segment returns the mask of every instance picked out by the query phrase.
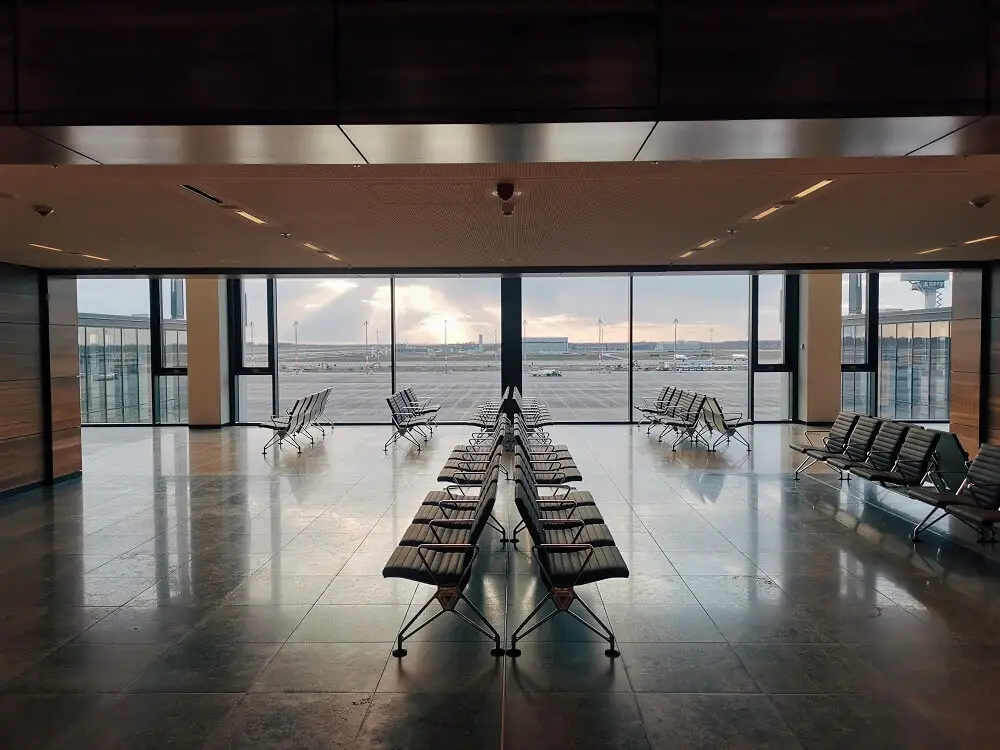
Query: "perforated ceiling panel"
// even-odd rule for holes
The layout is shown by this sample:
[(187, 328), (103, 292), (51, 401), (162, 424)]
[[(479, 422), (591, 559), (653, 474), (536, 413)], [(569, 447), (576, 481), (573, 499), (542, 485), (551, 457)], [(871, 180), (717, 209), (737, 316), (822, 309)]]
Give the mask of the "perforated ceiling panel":
[[(0, 212), (0, 261), (53, 268), (332, 271), (359, 269), (460, 269), (712, 266), (735, 268), (789, 264), (871, 263), (1000, 258), (1000, 240), (965, 246), (962, 241), (1000, 233), (1000, 199), (979, 210), (968, 204), (972, 196), (1000, 195), (1000, 158), (969, 158), (798, 160), (658, 163), (223, 167), (0, 167)], [(833, 184), (757, 223), (749, 217), (827, 177)], [(514, 181), (518, 192), (511, 217), (502, 216), (500, 200), (492, 194), (501, 178)], [(266, 221), (261, 226), (180, 187), (186, 183)], [(714, 237), (720, 241), (684, 259), (681, 254)], [(931, 256), (916, 256), (917, 251), (945, 245), (959, 245)], [(33, 203), (52, 206), (56, 212), (43, 219), (32, 208)], [(303, 246), (306, 241), (341, 258), (335, 261)], [(31, 243), (58, 248), (63, 252), (30, 247)], [(85, 258), (82, 254), (108, 258), (107, 262)]]

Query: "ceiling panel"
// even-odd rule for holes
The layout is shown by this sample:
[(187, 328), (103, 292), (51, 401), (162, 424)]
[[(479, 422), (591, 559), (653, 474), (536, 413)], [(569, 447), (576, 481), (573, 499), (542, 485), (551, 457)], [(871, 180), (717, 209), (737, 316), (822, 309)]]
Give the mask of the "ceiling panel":
[[(549, 163), (445, 165), (133, 166), (0, 166), (0, 261), (53, 268), (331, 271), (421, 268), (462, 269), (711, 266), (734, 268), (796, 264), (920, 262), (1000, 258), (1000, 242), (988, 242), (919, 257), (917, 251), (1000, 233), (1000, 157), (857, 159), (580, 164)], [(749, 218), (760, 210), (788, 198), (825, 177), (836, 182), (759, 222)], [(519, 192), (512, 217), (504, 217), (494, 190), (500, 177), (513, 179)], [(260, 226), (179, 187), (185, 182), (267, 221)], [(715, 236), (721, 241), (685, 260), (680, 254)], [(342, 258), (338, 263), (302, 246), (307, 241)], [(997, 196), (981, 210), (968, 205), (975, 196)], [(46, 219), (31, 208), (35, 203), (56, 208)], [(71, 253), (83, 253), (110, 258), (106, 264)], [(62, 253), (29, 247), (30, 242), (60, 248)]]

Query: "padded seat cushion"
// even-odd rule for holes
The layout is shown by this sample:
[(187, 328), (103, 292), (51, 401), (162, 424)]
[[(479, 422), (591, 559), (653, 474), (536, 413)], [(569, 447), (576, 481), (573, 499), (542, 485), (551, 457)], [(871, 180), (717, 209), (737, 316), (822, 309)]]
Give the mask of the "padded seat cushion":
[(556, 528), (548, 528), (544, 529), (545, 542), (559, 544), (581, 543), (590, 544), (596, 547), (611, 546), (615, 544), (614, 539), (607, 525), (602, 523), (587, 524), (582, 527)]
[(826, 463), (829, 465), (842, 470), (855, 470), (867, 467), (863, 462), (856, 462), (844, 457), (831, 457), (826, 459)]
[(949, 512), (955, 515), (977, 523), (990, 525), (994, 523), (1000, 523), (1000, 510), (989, 508), (985, 508), (974, 505), (967, 505), (963, 504), (949, 507)]
[(465, 520), (474, 518), (475, 514), (475, 505), (470, 505), (468, 510), (447, 509), (447, 516), (444, 510), (438, 505), (430, 505), (424, 504), (419, 507), (413, 518), (413, 523), (427, 523), (432, 520), (455, 519), (460, 519)]
[(563, 519), (570, 518), (582, 520), (586, 523), (604, 523), (604, 520), (596, 506), (591, 505), (561, 510), (540, 510), (540, 518), (544, 520)]
[(427, 523), (411, 523), (402, 536), (399, 542), (399, 546), (411, 546), (423, 544), (443, 543), (448, 544), (461, 544), (470, 543), (470, 528), (448, 528), (436, 527), (432, 529), (431, 525)]
[(466, 470), (455, 467), (444, 466), (438, 477), (438, 482), (448, 482), (456, 484), (475, 485), (482, 484), (485, 477), (485, 469), (475, 470)]
[(468, 574), (463, 581), (462, 574), (472, 557), (473, 551), (442, 552), (427, 550), (423, 552), (423, 559), (418, 546), (401, 546), (396, 548), (383, 569), (383, 576), (387, 578), (401, 578), (431, 585), (464, 586), (468, 579)]
[(549, 471), (535, 471), (535, 481), (539, 485), (554, 485), (582, 481), (583, 477), (578, 470), (569, 471), (565, 468), (555, 472)]
[(907, 481), (900, 473), (891, 471), (881, 471), (871, 467), (865, 466), (859, 466), (851, 469), (851, 473), (870, 481), (877, 482), (882, 482), (899, 485), (907, 485)]
[(591, 492), (582, 490), (574, 490), (567, 493), (560, 492), (557, 497), (547, 494), (539, 494), (539, 500), (543, 508), (548, 501), (559, 501), (572, 502), (578, 505), (597, 505)]
[[(553, 585), (557, 587), (566, 587), (574, 585), (583, 585), (613, 578), (629, 578), (629, 570), (618, 548), (614, 546), (595, 547), (592, 552), (586, 551), (557, 553), (553, 552), (540, 552), (539, 556)], [(590, 554), (585, 568), (581, 569)]]

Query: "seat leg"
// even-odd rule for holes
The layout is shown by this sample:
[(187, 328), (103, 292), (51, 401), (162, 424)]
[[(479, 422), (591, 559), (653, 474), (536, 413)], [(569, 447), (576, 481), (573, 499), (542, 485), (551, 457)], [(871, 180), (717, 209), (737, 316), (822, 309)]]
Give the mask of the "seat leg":
[(482, 627), (476, 622), (456, 610), (453, 611), (458, 617), (484, 635), (493, 639), (494, 643), (494, 647), (489, 653), (494, 656), (503, 656), (506, 652), (501, 643), (501, 638), (498, 632), (485, 616), (463, 593), (460, 597), (476, 616), (488, 629), (488, 631)]
[[(928, 529), (947, 516), (947, 511), (941, 508), (933, 507), (930, 511), (917, 525), (911, 534), (910, 538), (912, 542), (920, 542), (919, 535), (924, 531)], [(934, 514), (940, 512), (941, 515), (931, 520)]]
[(801, 473), (803, 473), (813, 465), (819, 461), (817, 459), (808, 455), (799, 466), (795, 470), (793, 479), (798, 480)]
[(407, 651), (403, 646), (404, 641), (414, 635), (442, 615), (446, 610), (443, 608), (422, 624), (408, 633), (406, 632), (418, 619), (434, 601), (438, 601), (438, 595), (436, 592), (402, 628), (397, 635), (397, 647), (391, 652), (393, 656), (400, 658), (406, 656)]
[(606, 656), (613, 658), (620, 656), (620, 652), (616, 647), (616, 639), (613, 632), (608, 624), (604, 623), (593, 611), (582, 598), (575, 597), (573, 602), (578, 602), (598, 625), (605, 631), (604, 635), (577, 615), (568, 608), (567, 613), (571, 615), (598, 635), (608, 641), (609, 647), (605, 652)]
[(547, 602), (552, 599), (552, 593), (550, 590), (546, 595), (532, 610), (517, 627), (511, 637), (511, 646), (506, 652), (508, 656), (515, 657), (520, 656), (522, 652), (517, 647), (517, 641), (526, 636), (556, 615), (560, 611), (557, 609), (551, 612), (534, 625), (526, 630), (522, 633), (520, 631), (531, 621)]

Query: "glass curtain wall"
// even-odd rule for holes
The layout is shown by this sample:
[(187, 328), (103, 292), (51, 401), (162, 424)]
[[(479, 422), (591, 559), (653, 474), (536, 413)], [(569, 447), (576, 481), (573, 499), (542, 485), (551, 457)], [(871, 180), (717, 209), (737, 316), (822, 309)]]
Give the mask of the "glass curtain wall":
[(78, 309), (78, 332), (82, 423), (87, 424), (132, 423), (153, 423), (151, 369), (149, 280), (144, 278), (116, 278), (112, 279), (84, 278), (77, 281)]
[(270, 337), (272, 326), (268, 288), (273, 282), (265, 278), (244, 278), (231, 287), (238, 303), (230, 308), (232, 315), (236, 317), (235, 332), (239, 345), (234, 363), (236, 370), (236, 409), (238, 422), (262, 422), (275, 413), (273, 402), (273, 371), (271, 359)]
[(873, 372), (868, 353), (869, 301), (869, 274), (861, 272), (842, 273), (841, 335), (842, 369), (842, 408), (862, 414), (868, 414), (870, 409), (870, 395)]
[(388, 422), (388, 408), (385, 400), (392, 392), (391, 349), (391, 283), (389, 278), (348, 277), (322, 278), (284, 278), (276, 280), (277, 334), (276, 344), (279, 412), (289, 410), (296, 399), (328, 387), (332, 388), (326, 411), (335, 422)]
[[(413, 387), (418, 398), (441, 406), (438, 417), (441, 421), (460, 420), (475, 406), (500, 394), (500, 278), (435, 277), (430, 278), (396, 278), (394, 293), (396, 390)], [(389, 363), (383, 355), (389, 342), (389, 331), (383, 327), (376, 364), (388, 371)]]
[(756, 284), (757, 299), (750, 309), (755, 309), (756, 317), (754, 352), (751, 358), (753, 392), (750, 412), (742, 412), (746, 416), (756, 421), (778, 421), (790, 419), (791, 413), (791, 389), (792, 375), (789, 364), (786, 360), (786, 276), (782, 274), (761, 274), (751, 278), (751, 295)]
[(186, 424), (188, 417), (187, 341), (186, 283), (184, 278), (162, 278), (153, 292), (153, 305), (159, 308), (160, 360), (154, 363), (157, 373), (156, 389), (158, 401), (157, 421), (162, 424)]
[(749, 414), (749, 275), (647, 276), (636, 275), (633, 280), (634, 403), (641, 404), (643, 398), (653, 398), (664, 384), (674, 385), (716, 397), (723, 411), (734, 416)]
[(951, 274), (947, 272), (879, 273), (878, 415), (883, 418), (922, 421), (947, 419), (949, 411), (951, 290)]
[(522, 361), (524, 394), (545, 401), (555, 421), (623, 421), (629, 419), (629, 278), (625, 276), (533, 276), (522, 278)]

